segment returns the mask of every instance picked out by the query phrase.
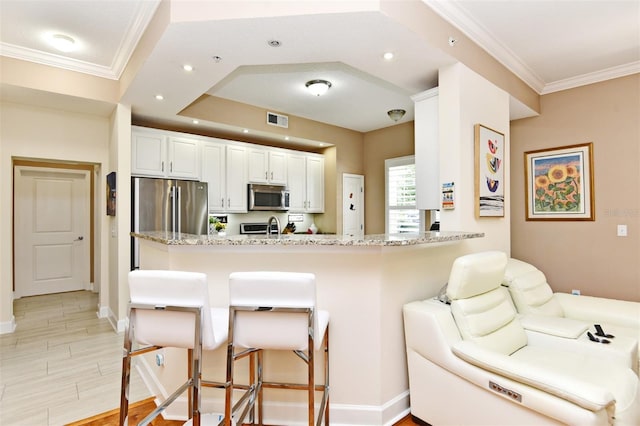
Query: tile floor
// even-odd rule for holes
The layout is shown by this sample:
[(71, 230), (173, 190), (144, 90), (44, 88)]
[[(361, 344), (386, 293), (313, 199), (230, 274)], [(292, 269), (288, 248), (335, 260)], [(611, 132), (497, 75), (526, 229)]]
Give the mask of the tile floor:
[[(117, 334), (106, 319), (97, 318), (97, 294), (86, 291), (20, 298), (14, 302), (14, 314), (18, 328), (14, 333), (0, 335), (0, 426), (29, 426), (62, 425), (119, 407), (120, 378), (123, 334)], [(131, 371), (130, 401), (136, 401), (149, 397), (149, 393), (135, 369)]]

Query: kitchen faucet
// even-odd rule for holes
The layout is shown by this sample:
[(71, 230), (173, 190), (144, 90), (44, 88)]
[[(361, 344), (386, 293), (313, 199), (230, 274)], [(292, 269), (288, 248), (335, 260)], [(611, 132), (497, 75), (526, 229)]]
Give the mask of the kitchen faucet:
[(277, 231), (277, 235), (280, 235), (281, 233), (280, 223), (278, 218), (274, 216), (271, 216), (268, 221), (267, 231), (267, 235), (270, 235), (271, 233), (271, 222), (275, 220)]

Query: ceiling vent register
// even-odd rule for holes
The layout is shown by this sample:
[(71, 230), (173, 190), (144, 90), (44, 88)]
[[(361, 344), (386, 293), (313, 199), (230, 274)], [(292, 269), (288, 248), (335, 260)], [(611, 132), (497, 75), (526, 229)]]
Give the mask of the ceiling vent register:
[(267, 112), (267, 124), (279, 127), (288, 128), (288, 116), (283, 115), (271, 112)]

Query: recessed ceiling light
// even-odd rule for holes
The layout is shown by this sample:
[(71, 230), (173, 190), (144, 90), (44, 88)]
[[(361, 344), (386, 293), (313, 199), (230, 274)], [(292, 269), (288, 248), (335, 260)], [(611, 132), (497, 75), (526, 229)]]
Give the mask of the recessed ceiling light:
[(192, 122), (194, 124), (199, 124), (199, 121), (194, 119)]
[(392, 60), (394, 57), (394, 53), (392, 52), (386, 52), (383, 54), (383, 58), (388, 61)]
[(212, 56), (212, 58), (214, 61), (214, 62), (218, 63), (222, 61), (222, 57), (215, 55), (216, 56)]
[(160, 94), (156, 94), (158, 95), (155, 95), (155, 99), (158, 100), (163, 100), (164, 98), (164, 96)]
[(52, 46), (58, 50), (64, 52), (72, 52), (75, 48), (75, 41), (72, 37), (62, 34), (54, 34), (50, 36), (49, 41)]
[(290, 137), (289, 136), (285, 136), (284, 138), (286, 141), (290, 140)]
[(193, 69), (194, 69), (192, 65), (188, 64), (184, 64), (183, 66), (183, 70), (189, 72), (193, 71)]
[(250, 131), (247, 129), (243, 129), (243, 133), (247, 133)]
[(279, 47), (283, 44), (278, 40), (270, 40), (267, 42), (269, 46), (274, 47)]

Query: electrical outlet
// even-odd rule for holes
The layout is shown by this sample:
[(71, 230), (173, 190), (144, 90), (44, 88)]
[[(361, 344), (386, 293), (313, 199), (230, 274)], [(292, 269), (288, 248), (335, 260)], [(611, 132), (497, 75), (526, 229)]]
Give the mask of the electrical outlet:
[(626, 237), (627, 235), (627, 225), (617, 225), (617, 236), (622, 237)]
[(573, 289), (571, 292), (572, 295), (579, 295), (577, 296), (581, 295), (581, 294), (580, 290), (576, 289)]

